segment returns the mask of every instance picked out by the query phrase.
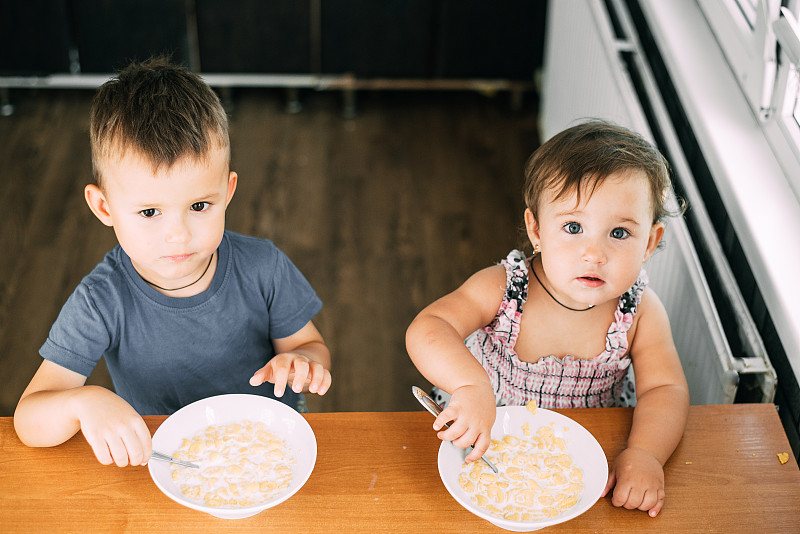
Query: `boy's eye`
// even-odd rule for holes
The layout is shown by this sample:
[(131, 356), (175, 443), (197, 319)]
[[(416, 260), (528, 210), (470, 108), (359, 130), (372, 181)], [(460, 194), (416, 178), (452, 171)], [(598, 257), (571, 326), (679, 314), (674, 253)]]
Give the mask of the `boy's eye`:
[(147, 209), (141, 210), (139, 213), (145, 218), (150, 218), (154, 217), (157, 213), (157, 210), (154, 208), (149, 208)]
[(611, 237), (615, 239), (622, 239), (626, 238), (629, 234), (629, 233), (626, 229), (622, 228), (616, 228), (611, 231)]
[(206, 210), (210, 205), (210, 203), (206, 202), (197, 202), (193, 204), (192, 204), (190, 209), (193, 211), (201, 212)]
[(565, 229), (567, 233), (572, 234), (577, 234), (581, 232), (582, 228), (580, 224), (576, 222), (571, 222), (566, 224), (565, 224), (563, 228)]

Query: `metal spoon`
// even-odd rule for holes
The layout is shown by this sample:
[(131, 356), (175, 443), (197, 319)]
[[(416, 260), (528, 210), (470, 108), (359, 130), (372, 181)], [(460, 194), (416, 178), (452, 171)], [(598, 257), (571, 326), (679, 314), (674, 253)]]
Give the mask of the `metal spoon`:
[[(419, 402), (431, 413), (436, 417), (442, 412), (442, 407), (421, 389), (416, 386), (412, 386), (412, 392)], [(480, 458), (491, 468), (494, 473), (498, 473), (498, 468), (484, 456)], [(445, 423), (443, 428), (449, 428), (449, 424)], [(472, 450), (472, 446), (468, 447), (468, 452)]]
[(194, 468), (199, 468), (199, 466), (193, 463), (185, 461), (179, 460), (171, 456), (161, 453), (157, 451), (153, 450), (151, 455), (151, 459), (173, 463), (187, 467)]

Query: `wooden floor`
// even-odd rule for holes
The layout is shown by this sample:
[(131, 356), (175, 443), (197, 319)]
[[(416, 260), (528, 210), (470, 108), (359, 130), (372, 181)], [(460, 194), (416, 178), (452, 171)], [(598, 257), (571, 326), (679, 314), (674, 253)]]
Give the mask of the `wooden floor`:
[[(315, 320), (331, 349), (334, 364), (332, 389), (323, 398), (308, 396), (311, 411), (375, 411), (420, 409), (410, 392), (411, 385), (429, 386), (410, 363), (403, 344), (406, 327), (421, 307), (454, 288), (474, 271), (497, 261), (518, 244), (522, 219), (521, 185), (523, 162), (537, 145), (536, 101), (529, 95), (521, 111), (512, 111), (506, 94), (381, 92), (358, 95), (358, 115), (353, 119), (342, 118), (340, 94), (332, 92), (301, 93), (303, 108), (299, 114), (286, 113), (283, 92), (275, 90), (234, 91), (230, 100), (233, 169), (239, 173), (239, 186), (227, 215), (230, 230), (270, 238), (296, 262), (324, 301), (324, 308)], [(11, 93), (17, 108), (11, 117), (0, 117), (0, 197), (3, 201), (0, 251), (0, 416), (10, 416), (21, 393), (42, 360), (37, 352), (60, 308), (79, 280), (116, 244), (113, 232), (98, 222), (85, 205), (81, 189), (91, 180), (88, 140), (88, 110), (91, 91), (46, 91)], [(100, 365), (89, 381), (111, 387), (105, 368)]]

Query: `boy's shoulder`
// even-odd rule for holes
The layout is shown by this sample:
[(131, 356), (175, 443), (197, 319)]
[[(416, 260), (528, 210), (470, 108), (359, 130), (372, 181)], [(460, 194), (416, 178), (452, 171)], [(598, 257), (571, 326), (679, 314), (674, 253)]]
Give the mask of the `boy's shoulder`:
[(121, 247), (118, 245), (105, 254), (103, 258), (82, 280), (80, 284), (86, 286), (94, 288), (106, 286), (111, 287), (117, 287), (125, 282), (125, 254)]
[(258, 259), (262, 261), (269, 258), (278, 256), (284, 254), (270, 239), (243, 234), (228, 230), (225, 230), (225, 239), (227, 239), (231, 252), (236, 256), (248, 259)]

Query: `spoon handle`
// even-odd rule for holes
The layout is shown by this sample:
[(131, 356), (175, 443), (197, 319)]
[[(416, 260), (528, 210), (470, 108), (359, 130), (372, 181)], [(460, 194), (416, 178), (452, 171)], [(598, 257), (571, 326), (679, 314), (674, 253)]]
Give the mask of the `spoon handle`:
[[(412, 392), (419, 402), (432, 414), (436, 417), (442, 412), (441, 406), (421, 389), (416, 386), (412, 386)], [(480, 457), (492, 470), (496, 475), (498, 472), (498, 468), (484, 456)], [(445, 423), (443, 428), (449, 428), (449, 424)], [(473, 447), (469, 447), (470, 451), (474, 448)]]

